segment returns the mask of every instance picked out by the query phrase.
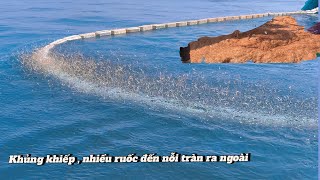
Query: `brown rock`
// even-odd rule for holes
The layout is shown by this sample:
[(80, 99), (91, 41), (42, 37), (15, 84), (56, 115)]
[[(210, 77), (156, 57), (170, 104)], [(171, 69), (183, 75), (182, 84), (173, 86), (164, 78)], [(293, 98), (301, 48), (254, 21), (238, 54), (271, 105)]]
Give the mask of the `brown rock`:
[(295, 19), (289, 16), (284, 16), (280, 17), (276, 17), (261, 26), (246, 32), (234, 31), (232, 34), (215, 37), (203, 37), (195, 41), (188, 44), (188, 47), (180, 47), (180, 55), (183, 62), (199, 63), (204, 60), (207, 63), (243, 63), (251, 60), (256, 63), (295, 63), (304, 60), (311, 60), (316, 58), (316, 53), (320, 51), (320, 35), (316, 35), (305, 31), (303, 27), (298, 25)]

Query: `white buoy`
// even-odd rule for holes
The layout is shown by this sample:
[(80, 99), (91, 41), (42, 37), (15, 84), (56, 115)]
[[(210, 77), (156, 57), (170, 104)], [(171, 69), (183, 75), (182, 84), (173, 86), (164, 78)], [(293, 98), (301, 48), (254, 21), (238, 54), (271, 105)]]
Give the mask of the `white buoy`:
[(117, 35), (126, 34), (126, 29), (113, 29), (115, 30), (111, 30), (111, 35)]
[(126, 31), (126, 33), (130, 33), (139, 32), (140, 30), (140, 28), (138, 27), (130, 27), (132, 28), (127, 28)]

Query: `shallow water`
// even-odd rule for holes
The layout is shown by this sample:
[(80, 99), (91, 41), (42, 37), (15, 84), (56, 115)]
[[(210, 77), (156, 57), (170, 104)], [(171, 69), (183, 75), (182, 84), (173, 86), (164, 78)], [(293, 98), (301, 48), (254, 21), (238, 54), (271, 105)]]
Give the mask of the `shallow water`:
[[(252, 178), (270, 178), (317, 179), (317, 61), (309, 61), (298, 64), (281, 64), (273, 65), (248, 63), (243, 65), (219, 64), (182, 64), (179, 57), (179, 47), (204, 35), (214, 36), (229, 33), (237, 29), (244, 31), (260, 25), (271, 18), (238, 21), (168, 29), (130, 35), (80, 41), (63, 44), (54, 50), (60, 55), (55, 59), (63, 61), (66, 75), (51, 76), (43, 72), (34, 70), (35, 64), (27, 58), (31, 51), (51, 41), (68, 35), (118, 27), (127, 27), (153, 23), (273, 11), (295, 11), (303, 5), (304, 1), (273, 1), (261, 3), (249, 1), (236, 2), (232, 1), (205, 1), (196, 4), (192, 1), (183, 1), (183, 9), (180, 1), (142, 2), (144, 1), (127, 2), (89, 3), (83, 1), (73, 4), (69, 1), (60, 1), (52, 3), (35, 1), (35, 4), (16, 2), (1, 2), (3, 14), (0, 20), (0, 35), (3, 40), (0, 46), (0, 112), (2, 124), (0, 129), (6, 133), (0, 139), (2, 147), (0, 172), (5, 176), (16, 178), (30, 177), (34, 178), (39, 176), (60, 178), (99, 177), (106, 176), (116, 178), (121, 175), (144, 178), (166, 178), (197, 177), (226, 179), (235, 177)], [(61, 165), (47, 165), (40, 167), (33, 165), (8, 165), (6, 161), (10, 154), (24, 154), (29, 153), (36, 155), (71, 153), (80, 156), (91, 154), (108, 153), (112, 155), (155, 153), (166, 155), (173, 151), (189, 154), (196, 153), (203, 155), (216, 154), (238, 154), (244, 152), (252, 153), (251, 163), (236, 163), (232, 165), (199, 163), (139, 164), (104, 164), (71, 166)], [(295, 16), (300, 24), (310, 27), (318, 20), (316, 16), (300, 15)], [(248, 3), (252, 4), (252, 8), (248, 8)]]

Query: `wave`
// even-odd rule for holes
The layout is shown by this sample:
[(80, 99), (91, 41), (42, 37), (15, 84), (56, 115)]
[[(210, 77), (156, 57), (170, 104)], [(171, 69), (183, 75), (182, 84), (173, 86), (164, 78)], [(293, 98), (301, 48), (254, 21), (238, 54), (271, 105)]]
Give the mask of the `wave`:
[(169, 72), (159, 71), (147, 72), (150, 67), (134, 66), (130, 63), (126, 64), (117, 63), (112, 61), (99, 61), (85, 57), (81, 54), (65, 55), (50, 51), (54, 46), (49, 45), (30, 54), (22, 55), (22, 61), (23, 65), (34, 71), (42, 73), (45, 76), (51, 76), (59, 80), (63, 84), (79, 92), (91, 94), (105, 98), (120, 101), (118, 100), (130, 101), (138, 104), (167, 109), (169, 111), (200, 117), (207, 120), (220, 119), (228, 119), (239, 123), (263, 125), (279, 127), (293, 127), (295, 128), (306, 127), (316, 128), (317, 124), (316, 112), (317, 102), (317, 97), (300, 100), (295, 97), (287, 95), (281, 95), (277, 89), (271, 87), (266, 84), (249, 84), (237, 79), (233, 81), (222, 79), (217, 79), (211, 78), (210, 83), (204, 74), (196, 72), (174, 75)]

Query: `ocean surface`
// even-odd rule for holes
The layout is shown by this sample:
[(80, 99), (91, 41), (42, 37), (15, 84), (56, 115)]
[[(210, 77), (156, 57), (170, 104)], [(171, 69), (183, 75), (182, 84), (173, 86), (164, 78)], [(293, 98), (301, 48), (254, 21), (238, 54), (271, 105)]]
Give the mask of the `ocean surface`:
[[(53, 74), (42, 71), (30, 57), (33, 51), (57, 39), (70, 35), (94, 31), (184, 20), (256, 13), (298, 11), (305, 3), (301, 0), (240, 1), (202, 0), (144, 1), (140, 0), (106, 1), (63, 0), (51, 1), (32, 0), (24, 2), (16, 0), (0, 2), (0, 132), (0, 179), (100, 179), (104, 178), (117, 179), (292, 179), (317, 179), (318, 161), (318, 66), (317, 60), (307, 61), (297, 64), (256, 64), (249, 62), (245, 64), (182, 64), (179, 55), (179, 47), (184, 46), (202, 36), (215, 36), (230, 33), (237, 29), (245, 31), (261, 25), (272, 18), (268, 17), (263, 18), (166, 29), (122, 36), (75, 41), (59, 45), (54, 50), (57, 65), (52, 67)], [(199, 155), (234, 155), (242, 153), (251, 153), (251, 162), (229, 164), (221, 162), (209, 163), (128, 163), (84, 164), (69, 166), (65, 164), (47, 164), (40, 166), (33, 164), (8, 164), (9, 155), (20, 154), (31, 154), (35, 156), (45, 156), (49, 154), (72, 154), (78, 157), (104, 153), (114, 156), (125, 156), (134, 152), (139, 156), (149, 153), (156, 153), (161, 156), (170, 155), (171, 151), (189, 155), (195, 153)], [(294, 15), (298, 23), (308, 28), (318, 21), (317, 15)]]

